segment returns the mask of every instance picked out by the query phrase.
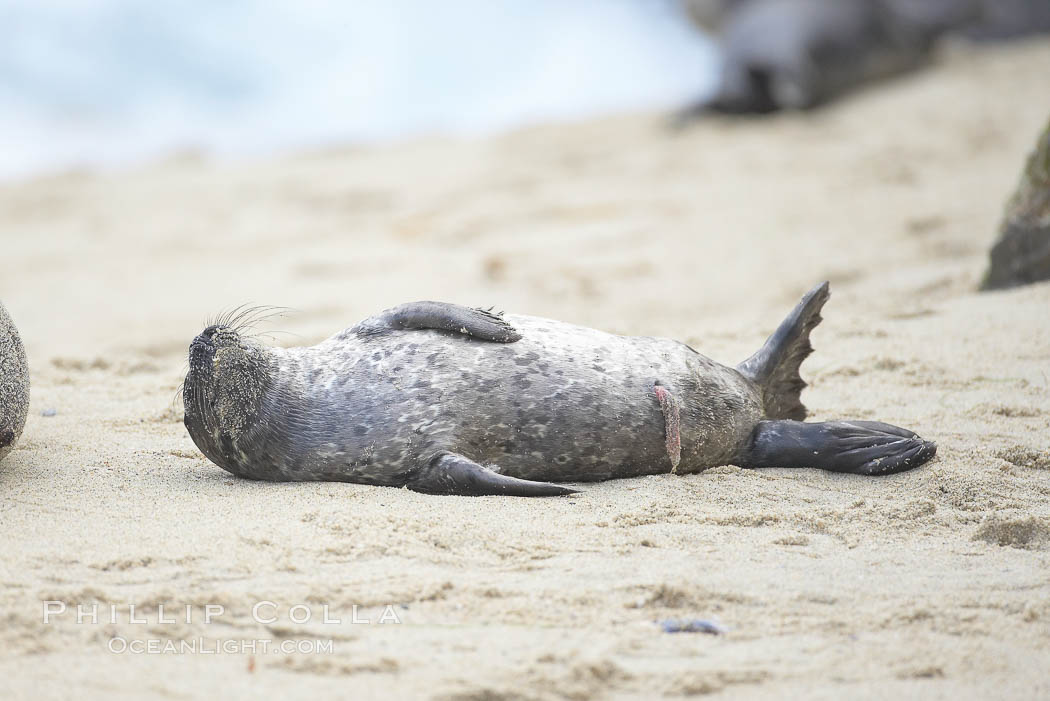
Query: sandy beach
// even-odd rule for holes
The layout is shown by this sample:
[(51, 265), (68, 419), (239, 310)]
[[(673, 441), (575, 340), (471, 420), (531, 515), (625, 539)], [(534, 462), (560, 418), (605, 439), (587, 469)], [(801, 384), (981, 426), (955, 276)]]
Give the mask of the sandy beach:
[[(0, 521), (5, 535), (0, 564), (0, 695), (5, 698), (387, 698), (482, 700), (690, 697), (858, 699), (1047, 698), (1050, 694), (1050, 283), (990, 295), (976, 293), (1004, 203), (1050, 110), (1046, 40), (989, 49), (949, 47), (930, 68), (812, 114), (737, 121), (711, 119), (675, 135), (655, 113), (532, 128), (482, 140), (424, 139), (389, 147), (331, 149), (250, 163), (217, 162), (191, 151), (128, 172), (73, 172), (0, 186), (1, 298), (21, 330), (32, 372), (32, 408), (20, 444), (0, 465)], [(235, 479), (203, 458), (184, 429), (180, 395), (188, 344), (208, 317), (246, 302), (292, 308), (263, 328), (280, 345), (310, 345), (381, 309), (409, 300), (436, 299), (556, 318), (617, 333), (676, 337), (727, 365), (748, 357), (809, 287), (825, 278), (833, 291), (803, 374), (812, 419), (876, 419), (911, 428), (940, 445), (937, 459), (916, 471), (876, 479), (806, 470), (716, 468), (700, 475), (654, 477), (587, 485), (578, 497), (541, 499), (439, 497), (351, 484), (268, 484)], [(113, 641), (200, 641), (333, 641), (332, 652), (139, 654), (114, 651)], [(659, 620), (715, 619), (726, 634), (665, 634)], [(76, 621), (76, 605), (98, 606), (98, 622)], [(68, 610), (43, 623), (44, 601), (64, 602)], [(202, 620), (205, 606), (224, 607), (213, 621)]]

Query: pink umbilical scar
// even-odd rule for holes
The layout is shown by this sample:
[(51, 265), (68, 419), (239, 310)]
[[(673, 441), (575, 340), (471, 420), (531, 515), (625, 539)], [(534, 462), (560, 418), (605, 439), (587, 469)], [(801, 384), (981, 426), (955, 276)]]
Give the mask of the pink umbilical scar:
[(672, 465), (671, 473), (676, 473), (681, 459), (681, 431), (680, 406), (678, 402), (668, 389), (661, 385), (655, 384), (654, 391), (665, 421), (665, 446)]

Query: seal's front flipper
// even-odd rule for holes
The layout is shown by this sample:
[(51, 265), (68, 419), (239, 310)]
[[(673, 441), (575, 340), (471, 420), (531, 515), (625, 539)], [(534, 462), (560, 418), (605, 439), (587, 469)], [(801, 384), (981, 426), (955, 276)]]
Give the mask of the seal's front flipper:
[(760, 421), (753, 431), (737, 465), (748, 468), (777, 467), (808, 467), (864, 475), (883, 475), (912, 469), (926, 462), (936, 454), (936, 444), (922, 439), (911, 431), (880, 422), (862, 421), (841, 421), (808, 423), (789, 420)]
[(387, 330), (410, 329), (432, 329), (459, 333), (483, 340), (504, 343), (512, 343), (522, 338), (516, 329), (500, 315), (487, 310), (466, 307), (455, 304), (427, 301), (403, 304), (383, 312), (359, 325), (356, 329), (357, 333), (372, 334)]
[(499, 495), (528, 497), (559, 496), (577, 493), (578, 490), (550, 483), (529, 481), (500, 474), (456, 453), (442, 452), (429, 461), (423, 468), (412, 474), (406, 486), (411, 490), (431, 494), (474, 496)]

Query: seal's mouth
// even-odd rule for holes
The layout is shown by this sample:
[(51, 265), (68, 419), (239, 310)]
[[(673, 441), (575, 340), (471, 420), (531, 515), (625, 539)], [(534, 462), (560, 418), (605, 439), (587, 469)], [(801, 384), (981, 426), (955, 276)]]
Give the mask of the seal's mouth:
[(200, 334), (194, 338), (189, 347), (189, 363), (191, 371), (200, 369), (210, 364), (214, 356), (216, 349), (214, 337), (217, 330), (216, 326), (210, 326)]
[(183, 398), (185, 413), (185, 423), (195, 441), (200, 446), (198, 434), (207, 433), (207, 427), (212, 423), (210, 409), (212, 389), (213, 365), (216, 357), (217, 347), (215, 336), (218, 330), (217, 326), (209, 326), (191, 341), (188, 351), (188, 372), (184, 383)]

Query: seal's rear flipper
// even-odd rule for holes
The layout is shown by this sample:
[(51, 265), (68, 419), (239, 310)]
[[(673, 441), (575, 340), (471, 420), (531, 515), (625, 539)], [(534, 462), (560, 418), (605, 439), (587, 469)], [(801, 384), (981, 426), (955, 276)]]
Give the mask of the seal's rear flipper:
[(760, 421), (753, 430), (746, 447), (736, 464), (746, 468), (781, 467), (808, 467), (864, 475), (883, 475), (912, 469), (931, 459), (936, 454), (936, 444), (919, 438), (914, 432), (884, 423), (867, 421), (840, 421), (807, 423), (788, 420)]
[(500, 474), (465, 457), (455, 453), (443, 452), (434, 457), (420, 470), (411, 476), (406, 486), (411, 490), (431, 494), (474, 496), (495, 495), (530, 497), (570, 495), (579, 491), (574, 489), (550, 483), (529, 481)]
[(829, 283), (825, 281), (808, 292), (794, 309), (767, 340), (761, 349), (737, 367), (738, 371), (755, 382), (761, 389), (766, 416), (771, 419), (792, 419), (802, 421), (806, 416), (807, 412), (799, 397), (806, 384), (799, 375), (799, 366), (812, 351), (809, 335), (821, 320), (820, 311), (830, 295)]
[(422, 301), (399, 305), (365, 321), (355, 327), (354, 331), (364, 335), (375, 334), (388, 330), (431, 329), (459, 333), (483, 340), (504, 343), (512, 343), (522, 338), (516, 329), (500, 315), (487, 310), (471, 308), (453, 304), (429, 301)]

